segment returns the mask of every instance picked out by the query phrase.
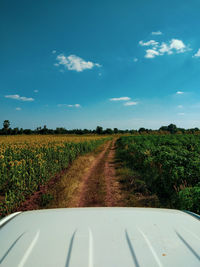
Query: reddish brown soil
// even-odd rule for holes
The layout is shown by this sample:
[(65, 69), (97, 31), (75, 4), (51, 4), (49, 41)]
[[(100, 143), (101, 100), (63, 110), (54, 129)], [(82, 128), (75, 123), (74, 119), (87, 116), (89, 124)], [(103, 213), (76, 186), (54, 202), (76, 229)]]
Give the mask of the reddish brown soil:
[(104, 149), (93, 162), (90, 169), (87, 174), (83, 177), (83, 181), (79, 191), (79, 198), (77, 202), (77, 207), (83, 207), (106, 206), (121, 206), (120, 201), (121, 197), (120, 196), (119, 184), (116, 180), (114, 164), (115, 146), (115, 140), (108, 142)]
[(116, 178), (115, 169), (115, 141), (113, 141), (107, 157), (107, 160), (105, 161), (104, 172), (105, 179), (106, 185), (106, 195), (105, 202), (106, 206), (111, 207), (117, 206), (121, 206), (122, 205), (121, 200), (121, 193), (119, 188), (119, 184)]

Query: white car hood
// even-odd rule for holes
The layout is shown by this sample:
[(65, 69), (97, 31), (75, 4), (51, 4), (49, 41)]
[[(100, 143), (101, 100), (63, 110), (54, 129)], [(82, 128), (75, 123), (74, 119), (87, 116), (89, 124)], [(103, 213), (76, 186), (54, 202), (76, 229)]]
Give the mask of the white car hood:
[(56, 209), (31, 211), (14, 214), (0, 221), (0, 266), (21, 266), (44, 267), (48, 266), (83, 267), (129, 267), (133, 266), (140, 267), (145, 266), (149, 267), (154, 266), (179, 266), (184, 267), (200, 266), (200, 221), (196, 218), (186, 213), (176, 210), (144, 208), (76, 208), (72, 209)]

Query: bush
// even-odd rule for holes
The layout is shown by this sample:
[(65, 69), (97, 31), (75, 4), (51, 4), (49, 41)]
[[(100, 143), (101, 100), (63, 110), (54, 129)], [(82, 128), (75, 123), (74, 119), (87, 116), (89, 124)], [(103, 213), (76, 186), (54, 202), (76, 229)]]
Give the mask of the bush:
[(179, 201), (180, 209), (187, 210), (194, 212), (199, 214), (200, 212), (200, 186), (197, 186), (193, 187), (187, 187), (180, 191), (178, 195), (179, 197)]

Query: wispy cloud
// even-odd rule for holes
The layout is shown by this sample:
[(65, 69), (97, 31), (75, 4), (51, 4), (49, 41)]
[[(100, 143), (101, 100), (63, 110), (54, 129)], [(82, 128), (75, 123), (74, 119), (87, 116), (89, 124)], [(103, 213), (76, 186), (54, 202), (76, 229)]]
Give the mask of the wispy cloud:
[(123, 105), (126, 106), (131, 106), (136, 105), (139, 103), (135, 101), (129, 101), (132, 99), (129, 97), (120, 97), (118, 98), (110, 98), (110, 101), (115, 101), (115, 102), (119, 101), (123, 101), (124, 102)]
[(137, 105), (138, 103), (139, 102), (130, 101), (125, 103), (124, 102), (124, 106), (128, 106)]
[(40, 91), (38, 90), (34, 90), (34, 93), (38, 93)]
[(179, 95), (183, 94), (185, 93), (181, 91), (177, 91), (176, 94)]
[(78, 108), (82, 106), (79, 104), (73, 104), (75, 105), (70, 104), (66, 106), (71, 107), (73, 107)]
[(183, 107), (183, 105), (178, 105), (177, 107), (180, 109), (184, 108)]
[(19, 111), (22, 109), (20, 107), (16, 107), (16, 110)]
[(58, 104), (58, 107), (64, 107), (75, 108), (79, 108), (82, 106), (79, 104)]
[(58, 51), (54, 50), (53, 49), (52, 54), (54, 54)]
[(151, 33), (153, 35), (160, 35), (164, 34), (160, 31), (156, 31)]
[(156, 46), (160, 43), (154, 40), (152, 40), (145, 42), (144, 43), (141, 39), (141, 41), (139, 41), (139, 45), (144, 46)]
[(132, 98), (128, 97), (121, 97), (117, 98), (110, 98), (110, 101), (128, 101)]
[(192, 56), (194, 57), (198, 57), (196, 58), (200, 57), (200, 49), (198, 49), (198, 51)]
[(134, 58), (133, 61), (136, 62), (138, 61), (138, 58)]
[(18, 95), (18, 94), (14, 95), (5, 95), (5, 98), (8, 98), (21, 101), (29, 102), (34, 101), (34, 98), (30, 98)]
[(164, 42), (160, 43), (154, 40), (146, 41), (148, 42), (139, 41), (139, 45), (144, 47), (149, 47), (146, 51), (145, 58), (154, 58), (157, 56), (162, 56), (166, 54), (168, 55), (180, 53), (183, 53), (189, 50), (192, 50), (187, 46), (186, 46), (182, 40), (176, 39), (172, 39), (168, 42)]
[(56, 57), (57, 63), (54, 64), (56, 67), (63, 66), (67, 69), (69, 70), (73, 70), (78, 72), (82, 72), (82, 71), (87, 69), (91, 69), (95, 67), (100, 67), (102, 66), (98, 63), (94, 63), (90, 61), (86, 61), (83, 59), (75, 55), (69, 55), (67, 58), (64, 54), (60, 54)]

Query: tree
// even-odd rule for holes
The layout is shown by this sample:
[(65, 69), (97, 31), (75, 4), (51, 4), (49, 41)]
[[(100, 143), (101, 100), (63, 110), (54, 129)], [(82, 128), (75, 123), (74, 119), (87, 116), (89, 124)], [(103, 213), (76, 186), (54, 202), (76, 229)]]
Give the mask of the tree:
[(144, 132), (147, 130), (143, 127), (142, 126), (139, 130), (139, 133)]
[(8, 120), (4, 120), (3, 124), (3, 128), (4, 130), (8, 130), (10, 126), (10, 121)]
[(176, 133), (177, 131), (177, 126), (175, 124), (172, 124), (168, 125), (168, 131), (172, 134)]
[(168, 126), (161, 126), (159, 129), (159, 131), (168, 131)]
[(114, 128), (114, 134), (117, 134), (119, 132), (118, 128)]
[(106, 134), (113, 134), (113, 130), (111, 128), (107, 128), (104, 132)]
[(99, 126), (97, 126), (96, 129), (96, 133), (99, 134), (103, 134), (103, 127)]

